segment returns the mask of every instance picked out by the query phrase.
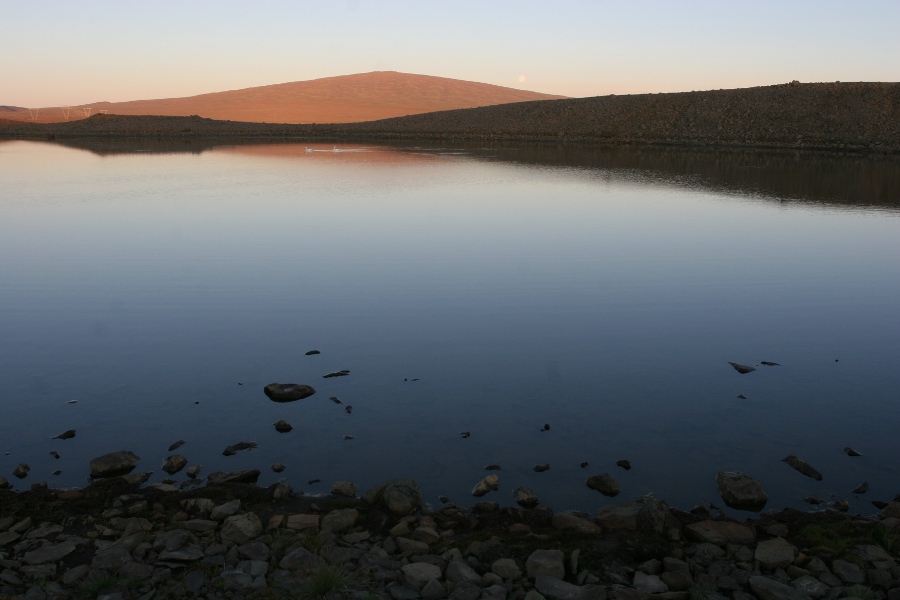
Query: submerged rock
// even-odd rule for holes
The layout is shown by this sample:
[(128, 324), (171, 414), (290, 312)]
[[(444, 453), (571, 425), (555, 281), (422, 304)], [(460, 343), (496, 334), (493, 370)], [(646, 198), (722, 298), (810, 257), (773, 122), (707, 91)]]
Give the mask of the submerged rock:
[(846, 447), (843, 449), (846, 454), (851, 457), (855, 457), (862, 456), (861, 454), (852, 448), (848, 447)]
[(861, 484), (850, 493), (857, 494), (863, 494), (867, 492), (869, 488), (869, 484), (866, 481)]
[(20, 463), (13, 471), (12, 474), (16, 477), (20, 479), (25, 478), (28, 474), (30, 470), (30, 466), (24, 463)]
[(741, 472), (718, 472), (716, 479), (717, 488), (726, 505), (735, 509), (758, 512), (764, 507), (768, 499), (762, 483)]
[(741, 364), (732, 362), (728, 362), (732, 367), (741, 374), (746, 374), (755, 371), (756, 369), (755, 367)]
[(52, 452), (48, 453), (56, 459), (58, 459), (60, 458), (60, 454), (56, 451), (50, 451)]
[(499, 475), (493, 474), (485, 477), (475, 485), (472, 491), (472, 495), (476, 497), (481, 497), (492, 491), (497, 491), (499, 488)]
[(321, 353), (319, 350), (310, 350), (305, 353), (306, 356), (317, 355)]
[(342, 404), (342, 402), (338, 397), (334, 396), (333, 396), (328, 399), (330, 400), (336, 404)]
[(252, 441), (250, 442), (240, 442), (236, 444), (229, 446), (221, 453), (225, 456), (230, 456), (234, 455), (239, 451), (257, 448), (258, 444)]
[(775, 362), (767, 361), (761, 361), (760, 363), (761, 365), (770, 366), (780, 366), (780, 364)]
[(534, 472), (544, 472), (550, 469), (550, 465), (548, 464), (538, 464), (533, 467)]
[(283, 433), (290, 432), (293, 428), (291, 424), (283, 420), (279, 420), (273, 424), (277, 432)]
[(631, 470), (632, 466), (629, 460), (620, 460), (616, 462), (616, 465), (626, 470)]
[(171, 452), (177, 449), (186, 443), (184, 440), (179, 440), (169, 446), (168, 451)]
[(76, 430), (71, 429), (51, 438), (52, 439), (57, 439), (64, 440), (74, 438), (76, 435)]
[(258, 479), (261, 471), (254, 469), (252, 470), (240, 470), (221, 472), (217, 472), (211, 473), (208, 477), (208, 483), (211, 485), (233, 483), (255, 483)]
[(501, 466), (497, 464), (490, 464), (484, 467), (485, 470), (494, 470), (498, 471), (501, 470)]
[(294, 401), (306, 398), (316, 393), (316, 390), (310, 386), (303, 384), (296, 384), (292, 383), (284, 384), (272, 383), (265, 386), (264, 391), (267, 397), (276, 402), (287, 402)]
[(277, 473), (280, 473), (284, 471), (286, 467), (283, 464), (279, 463), (275, 463), (271, 465), (272, 472), (273, 471)]
[(196, 465), (187, 469), (186, 474), (190, 479), (196, 479), (201, 471), (202, 467), (201, 465)]
[(341, 370), (339, 371), (331, 372), (324, 375), (323, 374), (323, 378), (328, 378), (341, 377), (349, 375), (350, 371), (348, 370)]
[(91, 478), (105, 478), (128, 474), (136, 467), (141, 457), (130, 451), (119, 451), (101, 456), (91, 460), (89, 464)]
[(592, 476), (587, 479), (586, 484), (588, 487), (597, 491), (608, 497), (613, 497), (619, 494), (621, 490), (617, 481), (608, 473), (603, 473), (603, 474)]
[(821, 481), (823, 477), (820, 473), (805, 461), (793, 455), (789, 455), (782, 460), (801, 473), (818, 481)]

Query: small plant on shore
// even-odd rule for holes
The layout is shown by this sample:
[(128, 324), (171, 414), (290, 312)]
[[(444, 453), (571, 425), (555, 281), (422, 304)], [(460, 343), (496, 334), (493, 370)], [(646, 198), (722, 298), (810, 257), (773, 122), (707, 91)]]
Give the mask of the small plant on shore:
[(873, 527), (869, 532), (870, 539), (883, 548), (890, 554), (896, 554), (900, 548), (900, 535), (895, 531), (890, 530), (880, 524)]
[(320, 559), (319, 559), (306, 578), (305, 584), (303, 589), (305, 597), (312, 598), (322, 598), (330, 592), (344, 590), (349, 587), (351, 580), (351, 573), (345, 564), (336, 564)]
[(845, 596), (848, 597), (859, 598), (863, 600), (876, 600), (877, 596), (873, 590), (865, 586), (856, 584), (845, 588)]
[(871, 539), (861, 532), (857, 526), (850, 522), (845, 521), (838, 523), (815, 523), (804, 526), (799, 533), (806, 540), (813, 553), (827, 553), (834, 557), (843, 557), (853, 545), (871, 543)]
[(104, 591), (120, 584), (120, 577), (106, 573), (102, 573), (86, 579), (78, 591), (78, 595), (83, 598), (95, 599)]

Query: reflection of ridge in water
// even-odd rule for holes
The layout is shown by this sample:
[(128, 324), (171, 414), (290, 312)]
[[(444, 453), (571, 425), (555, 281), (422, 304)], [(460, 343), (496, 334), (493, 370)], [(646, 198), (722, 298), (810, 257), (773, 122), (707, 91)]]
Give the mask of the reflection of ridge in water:
[(156, 139), (124, 140), (82, 139), (58, 139), (54, 143), (89, 151), (102, 156), (135, 153), (200, 153), (208, 151), (224, 151), (285, 158), (307, 154), (368, 154), (386, 162), (415, 162), (445, 156), (464, 157), (531, 166), (576, 168), (594, 172), (606, 179), (640, 181), (727, 194), (745, 195), (786, 203), (900, 210), (900, 159), (893, 157), (825, 152), (803, 152), (787, 150), (771, 150), (628, 146), (600, 146), (576, 144), (454, 143), (439, 147), (407, 142), (377, 142), (362, 148), (345, 149), (318, 139), (311, 148), (300, 141), (274, 142), (269, 139)]

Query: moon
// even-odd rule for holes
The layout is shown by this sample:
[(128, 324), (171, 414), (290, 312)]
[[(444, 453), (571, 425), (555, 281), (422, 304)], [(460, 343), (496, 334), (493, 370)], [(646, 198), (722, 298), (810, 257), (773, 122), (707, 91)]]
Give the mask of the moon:
[(521, 82), (525, 82), (526, 79), (524, 75), (519, 75), (518, 77), (518, 81)]

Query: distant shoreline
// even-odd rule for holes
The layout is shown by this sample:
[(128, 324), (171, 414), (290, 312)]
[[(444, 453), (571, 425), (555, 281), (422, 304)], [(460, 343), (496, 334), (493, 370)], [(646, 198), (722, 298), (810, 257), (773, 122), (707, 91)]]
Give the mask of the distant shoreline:
[(534, 101), (446, 111), (349, 124), (274, 124), (216, 120), (196, 117), (97, 115), (77, 121), (47, 124), (0, 120), (0, 139), (113, 138), (164, 138), (171, 139), (234, 138), (269, 140), (419, 140), (583, 143), (588, 144), (747, 148), (834, 151), (891, 154), (900, 153), (900, 83), (850, 83), (790, 84), (731, 90)]

